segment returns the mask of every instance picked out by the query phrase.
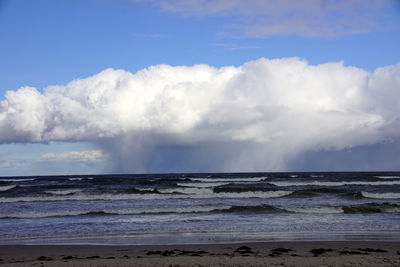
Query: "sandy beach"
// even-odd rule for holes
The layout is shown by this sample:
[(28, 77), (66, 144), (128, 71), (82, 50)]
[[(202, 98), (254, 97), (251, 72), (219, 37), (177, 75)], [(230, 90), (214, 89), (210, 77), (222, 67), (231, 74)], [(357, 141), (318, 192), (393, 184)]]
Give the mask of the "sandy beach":
[(0, 246), (0, 265), (5, 266), (117, 266), (256, 266), (394, 266), (400, 266), (400, 242), (335, 242), (271, 242), (223, 244), (179, 245), (147, 246), (106, 246), (84, 245), (6, 245)]

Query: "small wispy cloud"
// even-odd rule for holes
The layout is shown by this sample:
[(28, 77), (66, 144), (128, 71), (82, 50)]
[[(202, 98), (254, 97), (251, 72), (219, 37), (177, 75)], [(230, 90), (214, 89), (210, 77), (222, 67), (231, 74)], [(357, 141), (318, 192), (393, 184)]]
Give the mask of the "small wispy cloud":
[(66, 162), (64, 161), (85, 162), (94, 162), (98, 161), (103, 160), (105, 156), (101, 150), (92, 150), (88, 151), (70, 151), (58, 153), (47, 153), (43, 154), (40, 158), (41, 161), (61, 161)]
[(233, 51), (237, 50), (250, 49), (259, 49), (264, 48), (263, 46), (251, 45), (240, 45), (236, 44), (222, 43), (217, 43), (213, 45), (224, 49)]
[(236, 0), (152, 0), (162, 11), (187, 16), (204, 16), (225, 17), (227, 24), (235, 25), (235, 34), (237, 30), (243, 35), (249, 37), (264, 37), (276, 35), (298, 35), (310, 37), (321, 37), (328, 38), (352, 34), (360, 34), (374, 31), (385, 30), (394, 26), (399, 28), (398, 9), (398, 0), (303, 0), (299, 1), (287, 0), (250, 0), (246, 1)]
[(150, 38), (154, 38), (159, 39), (168, 37), (168, 35), (162, 34), (150, 34), (149, 36)]
[(87, 151), (67, 151), (55, 153), (49, 152), (50, 153), (45, 153), (39, 156), (27, 156), (25, 155), (16, 157), (11, 155), (0, 155), (0, 176), (15, 175), (39, 175), (60, 174), (58, 175), (67, 174), (89, 174), (102, 172), (107, 158), (105, 154), (100, 150), (89, 150)]
[(0, 160), (0, 168), (12, 168), (13, 166), (11, 161), (4, 160)]

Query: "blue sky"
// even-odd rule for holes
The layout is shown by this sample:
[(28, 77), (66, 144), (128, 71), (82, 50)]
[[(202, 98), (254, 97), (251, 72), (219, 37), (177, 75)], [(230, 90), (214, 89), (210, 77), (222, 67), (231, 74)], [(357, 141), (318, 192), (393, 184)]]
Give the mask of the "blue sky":
[[(296, 57), (306, 60), (311, 65), (342, 61), (345, 66), (353, 66), (371, 73), (377, 68), (397, 64), (400, 60), (399, 46), (400, 42), (400, 9), (398, 1), (321, 1), (305, 0), (299, 5), (285, 0), (277, 4), (272, 1), (250, 1), (244, 6), (237, 1), (209, 1), (193, 0), (189, 1), (91, 0), (39, 0), (35, 1), (3, 0), (0, 4), (0, 30), (1, 34), (0, 51), (0, 100), (6, 101), (6, 91), (15, 91), (24, 86), (34, 87), (41, 93), (49, 85), (64, 85), (74, 80), (89, 77), (109, 68), (120, 69), (133, 73), (150, 66), (161, 64), (189, 66), (197, 64), (206, 64), (213, 67), (238, 66), (262, 58), (274, 59)], [(197, 147), (168, 142), (160, 146), (164, 157), (154, 157), (163, 163), (159, 166), (153, 166), (154, 162), (138, 169), (108, 166), (109, 156), (116, 157), (115, 150), (107, 150), (104, 140), (83, 138), (50, 138), (37, 140), (6, 139), (0, 146), (0, 175), (21, 175), (120, 172), (187, 171), (225, 171), (207, 163), (202, 167), (195, 167), (197, 156), (193, 156), (193, 162), (186, 167), (168, 162), (167, 158), (180, 159), (199, 153), (206, 154), (208, 144)], [(327, 160), (315, 167), (310, 162), (321, 148), (310, 148), (295, 165), (276, 168), (272, 167), (264, 170), (340, 170), (342, 165), (325, 163), (330, 158), (341, 158), (342, 147), (331, 149), (324, 145), (323, 154)], [(376, 151), (371, 145), (384, 146), (383, 141), (389, 139), (396, 145), (397, 135), (386, 136), (372, 141), (346, 146), (359, 151)], [(82, 159), (83, 154), (67, 154), (73, 152), (97, 151), (99, 149), (105, 153), (106, 158)], [(358, 164), (361, 156), (354, 156), (354, 165), (345, 164), (342, 168), (355, 169), (362, 165), (362, 169), (380, 168), (372, 164)], [(259, 168), (252, 169), (249, 164), (242, 171), (263, 170)], [(394, 169), (398, 161), (394, 161), (387, 169)], [(230, 151), (242, 147), (234, 145), (225, 151)], [(131, 157), (130, 154), (117, 154), (122, 158)], [(392, 153), (379, 152), (386, 156)], [(198, 152), (188, 152), (191, 148)], [(168, 165), (175, 167), (169, 170)], [(296, 161), (296, 157), (289, 160)]]

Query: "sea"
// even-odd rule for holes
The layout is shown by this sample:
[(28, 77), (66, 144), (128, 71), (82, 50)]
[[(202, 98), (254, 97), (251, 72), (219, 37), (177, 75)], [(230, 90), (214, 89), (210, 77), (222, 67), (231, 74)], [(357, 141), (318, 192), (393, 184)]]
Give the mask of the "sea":
[(34, 176), (30, 177), (0, 177), (0, 244), (93, 244), (116, 245), (173, 244), (195, 244), (274, 241), (334, 241), (353, 240), (400, 241), (400, 172), (330, 172), (326, 173), (216, 173), (182, 174), (109, 175)]

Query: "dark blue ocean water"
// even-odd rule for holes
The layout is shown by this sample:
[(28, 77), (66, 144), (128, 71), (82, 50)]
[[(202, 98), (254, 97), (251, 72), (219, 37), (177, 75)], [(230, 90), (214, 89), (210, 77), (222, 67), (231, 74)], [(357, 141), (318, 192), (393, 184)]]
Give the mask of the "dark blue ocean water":
[(118, 175), (18, 177), (0, 177), (0, 244), (149, 244), (204, 243), (255, 241), (294, 240), (400, 240), (400, 173), (258, 173)]

